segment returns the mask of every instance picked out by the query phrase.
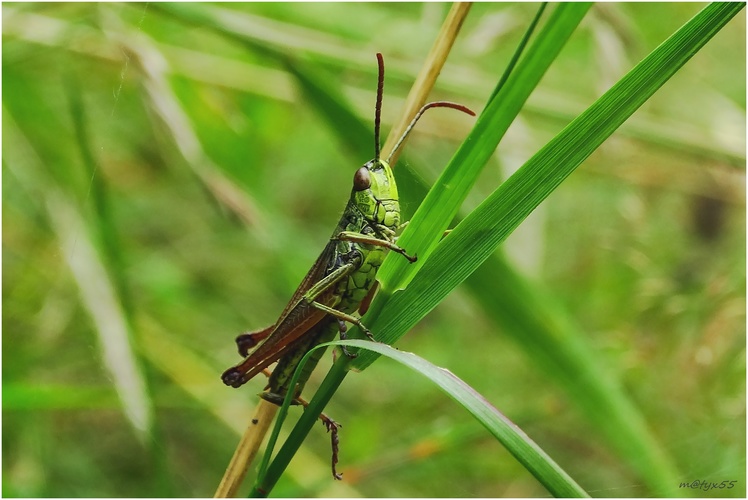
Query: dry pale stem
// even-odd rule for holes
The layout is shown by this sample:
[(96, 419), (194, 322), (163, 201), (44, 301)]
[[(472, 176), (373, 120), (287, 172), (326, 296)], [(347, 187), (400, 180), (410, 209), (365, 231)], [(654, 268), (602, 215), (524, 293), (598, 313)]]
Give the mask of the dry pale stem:
[(219, 485), (213, 498), (230, 498), (234, 497), (244, 478), (250, 464), (253, 460), (277, 412), (279, 407), (261, 398), (252, 418), (239, 443)]
[[(454, 3), (448, 14), (419, 74), (416, 79), (406, 100), (405, 107), (399, 121), (393, 126), (383, 147), (381, 156), (387, 158), (392, 149), (418, 111), (425, 103), (443, 66), (472, 3)], [(390, 164), (395, 165), (401, 148), (391, 158)]]

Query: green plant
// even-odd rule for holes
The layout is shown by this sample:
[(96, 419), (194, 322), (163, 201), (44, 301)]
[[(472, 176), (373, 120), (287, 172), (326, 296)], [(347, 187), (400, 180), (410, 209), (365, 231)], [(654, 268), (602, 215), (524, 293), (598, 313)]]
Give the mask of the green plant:
[[(235, 4), (230, 6), (161, 4), (4, 4), (3, 83), (3, 365), (4, 495), (11, 496), (205, 496), (212, 492), (262, 386), (239, 393), (221, 387), (218, 374), (236, 359), (232, 339), (240, 331), (270, 323), (316, 255), (341, 207), (329, 186), (348, 186), (353, 168), (370, 157), (372, 125), (356, 126), (371, 116), (372, 55), (380, 49), (388, 59), (387, 124), (433, 40), (447, 7), (439, 4)], [(504, 248), (522, 250), (526, 267), (495, 253), (397, 345), (456, 373), (519, 425), (592, 495), (688, 494), (678, 483), (696, 478), (740, 480), (726, 495), (744, 496), (744, 424), (744, 132), (744, 16), (738, 16), (538, 209), (548, 222), (526, 221), (518, 231), (537, 231), (530, 244), (508, 241)], [(327, 435), (313, 431), (272, 492), (282, 496), (536, 496), (548, 492), (479, 425), (425, 382), (384, 359), (341, 386), (327, 411), (345, 425), (341, 435), (343, 483), (330, 482)], [(500, 166), (531, 156), (653, 48), (701, 9), (695, 4), (597, 4), (557, 58), (466, 199), (462, 213), (469, 214), (501, 183)], [(477, 108), (490, 101), (497, 78), (535, 12), (535, 6), (475, 4), (433, 95)], [(420, 177), (432, 184), (473, 122), (432, 117), (414, 137), (396, 171), (404, 211), (412, 213), (425, 192)], [(442, 281), (437, 257), (471, 233), (472, 220), (440, 242), (407, 289), (428, 276), (449, 288), (455, 277)], [(105, 352), (112, 328), (131, 346), (131, 374), (116, 380)], [(516, 178), (491, 199), (514, 214), (500, 223), (507, 230), (533, 202), (510, 203)], [(675, 484), (657, 470), (663, 456), (681, 471)], [(212, 16), (192, 26), (174, 18), (175, 11)], [(414, 309), (410, 318), (387, 314), (397, 331), (425, 312)], [(137, 403), (121, 394), (145, 381)], [(431, 226), (423, 242), (438, 240), (439, 230)], [(407, 300), (394, 294), (385, 312)], [(253, 37), (237, 46), (236, 31)], [(596, 379), (602, 365), (609, 377)]]

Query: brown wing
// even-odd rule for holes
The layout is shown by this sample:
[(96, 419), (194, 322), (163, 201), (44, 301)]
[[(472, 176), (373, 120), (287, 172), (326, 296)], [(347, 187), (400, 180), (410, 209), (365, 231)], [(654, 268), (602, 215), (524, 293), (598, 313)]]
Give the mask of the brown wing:
[[(280, 315), (278, 320), (274, 326), (276, 328), (282, 324), (289, 312), (301, 299), (312, 286), (326, 276), (327, 272), (327, 265), (335, 250), (335, 242), (330, 239), (327, 244), (298, 287)], [(328, 305), (327, 302), (322, 302)], [(274, 336), (271, 333), (270, 337)]]
[[(326, 276), (327, 265), (335, 249), (334, 242), (330, 241), (318, 258), (297, 289), (270, 333), (243, 362), (226, 371), (223, 376), (224, 382), (235, 387), (242, 385), (293, 348), (295, 343), (325, 317), (326, 313), (302, 300), (304, 296), (311, 287)], [(334, 285), (330, 290), (324, 292), (314, 300), (330, 307), (335, 307)]]

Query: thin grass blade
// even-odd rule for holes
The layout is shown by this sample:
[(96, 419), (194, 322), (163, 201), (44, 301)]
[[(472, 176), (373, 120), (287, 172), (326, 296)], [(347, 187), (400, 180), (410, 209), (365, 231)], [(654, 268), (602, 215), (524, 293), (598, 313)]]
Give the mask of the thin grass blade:
[[(646, 58), (585, 112), (542, 149), (455, 229), (437, 248), (405, 291), (393, 294), (376, 316), (370, 312), (365, 319), (366, 325), (388, 344), (398, 339), (483, 262), (487, 259), (505, 237), (568, 175), (692, 56), (743, 8), (743, 4), (711, 4), (693, 18)], [(310, 403), (308, 410), (298, 423), (268, 470), (270, 488), (313, 425), (315, 417), (322, 410), (344, 379), (348, 363), (346, 359), (339, 358)], [(359, 370), (367, 366), (378, 356), (363, 351), (353, 364)]]
[(58, 237), (63, 257), (71, 272), (80, 292), (82, 303), (89, 313), (100, 339), (102, 362), (109, 373), (122, 405), (123, 412), (141, 440), (146, 443), (153, 424), (153, 413), (150, 399), (142, 370), (129, 339), (129, 326), (114, 287), (82, 217), (71, 200), (60, 190), (46, 183), (40, 159), (7, 110), (3, 109), (4, 137), (15, 146), (7, 150), (5, 161), (21, 182), (26, 182), (26, 187), (33, 192), (33, 186), (44, 186), (44, 202), (54, 230)]
[(472, 131), (458, 150), (412, 218), (408, 227), (397, 244), (420, 257), (414, 265), (405, 260), (388, 258), (377, 275), (382, 286), (379, 299), (371, 305), (372, 314), (392, 291), (404, 288), (424, 263), (438, 243), (441, 235), (453, 219), (478, 177), (488, 159), (528, 98), (590, 7), (590, 3), (573, 4), (560, 4), (554, 11), (545, 25), (496, 96), (488, 105), (477, 121)]
[[(292, 386), (301, 374), (301, 367), (316, 349), (332, 345), (343, 345), (376, 352), (400, 363), (423, 375), (430, 380), (469, 412), (552, 494), (557, 497), (568, 498), (588, 497), (587, 493), (526, 434), (471, 387), (448, 370), (439, 367), (412, 353), (400, 351), (385, 344), (361, 340), (347, 340), (327, 343), (316, 347), (305, 355), (292, 380)], [(290, 393), (284, 402), (278, 421), (284, 417), (291, 400)], [(253, 493), (264, 497), (269, 491), (264, 484), (256, 488)], [(277, 431), (271, 436), (268, 451), (275, 442), (272, 438), (277, 435)]]
[[(480, 266), (496, 249), (501, 242), (574, 170), (735, 15), (743, 8), (744, 4), (710, 4), (649, 55), (529, 160), (466, 218), (436, 248), (407, 288), (391, 295), (379, 294), (363, 322), (386, 343), (390, 344), (398, 339), (438, 304), (446, 295)], [(358, 369), (365, 369), (376, 357), (369, 353), (364, 353), (352, 363)], [(442, 233), (441, 222), (428, 217), (428, 227), (435, 228), (437, 237)], [(486, 155), (477, 151), (467, 159), (469, 165)], [(449, 185), (436, 184), (434, 190), (449, 190)], [(391, 263), (399, 269), (398, 259), (388, 259), (385, 264)], [(401, 277), (397, 286), (403, 286)], [(465, 142), (473, 140), (472, 134)], [(402, 247), (411, 249), (403, 242)]]

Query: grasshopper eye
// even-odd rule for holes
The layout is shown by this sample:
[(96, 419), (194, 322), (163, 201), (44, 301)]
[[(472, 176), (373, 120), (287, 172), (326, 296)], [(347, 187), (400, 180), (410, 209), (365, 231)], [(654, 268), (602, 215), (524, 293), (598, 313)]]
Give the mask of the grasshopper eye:
[(364, 166), (357, 170), (354, 176), (353, 183), (353, 187), (355, 191), (362, 191), (367, 189), (371, 186), (371, 181), (368, 169)]

